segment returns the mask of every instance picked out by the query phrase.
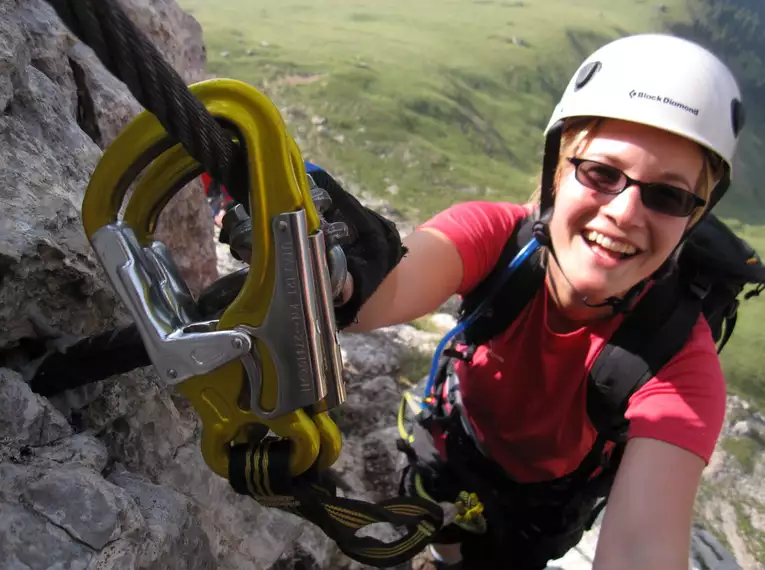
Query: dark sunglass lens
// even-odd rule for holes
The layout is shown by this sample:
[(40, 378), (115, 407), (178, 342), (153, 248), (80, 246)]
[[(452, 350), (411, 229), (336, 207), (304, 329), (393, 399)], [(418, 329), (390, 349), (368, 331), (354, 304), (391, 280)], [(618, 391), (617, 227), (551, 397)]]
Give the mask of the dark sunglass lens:
[(585, 185), (596, 190), (609, 193), (618, 192), (622, 190), (624, 186), (624, 180), (623, 175), (618, 169), (605, 165), (594, 162), (582, 162), (578, 170), (579, 174), (580, 182)]
[(660, 184), (654, 185), (647, 185), (642, 194), (642, 198), (646, 206), (656, 211), (669, 215), (681, 217), (689, 215), (693, 210), (695, 203), (695, 199), (694, 195), (687, 191), (671, 186)]

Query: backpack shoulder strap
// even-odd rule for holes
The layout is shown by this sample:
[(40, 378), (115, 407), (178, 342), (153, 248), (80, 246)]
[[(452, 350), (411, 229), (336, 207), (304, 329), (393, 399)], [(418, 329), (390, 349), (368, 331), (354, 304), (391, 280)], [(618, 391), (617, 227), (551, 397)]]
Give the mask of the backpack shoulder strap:
[(545, 271), (540, 262), (542, 248), (538, 248), (528, 259), (517, 268), (511, 276), (503, 281), (505, 270), (519, 252), (533, 238), (533, 225), (540, 217), (537, 209), (519, 221), (507, 241), (494, 268), (473, 290), (464, 297), (460, 309), (460, 318), (464, 318), (475, 310), (482, 303), (488, 299), (488, 305), (481, 315), (464, 329), (461, 340), (472, 346), (483, 344), (502, 332), (515, 320), (534, 295), (544, 280)]
[(597, 358), (590, 372), (587, 394), (587, 408), (589, 417), (598, 431), (610, 440), (618, 443), (625, 442), (629, 423), (624, 417), (630, 397), (649, 380), (658, 374), (661, 369), (682, 349), (701, 313), (701, 299), (690, 290), (679, 286), (679, 279), (675, 274), (654, 285), (627, 316)]

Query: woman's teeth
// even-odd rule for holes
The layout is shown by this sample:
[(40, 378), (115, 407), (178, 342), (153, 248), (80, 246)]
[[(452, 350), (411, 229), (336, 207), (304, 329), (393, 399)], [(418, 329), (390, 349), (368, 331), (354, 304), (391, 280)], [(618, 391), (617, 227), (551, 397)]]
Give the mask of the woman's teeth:
[(594, 230), (585, 231), (583, 235), (588, 242), (596, 243), (603, 248), (613, 252), (627, 256), (633, 255), (638, 252), (632, 245), (614, 240)]

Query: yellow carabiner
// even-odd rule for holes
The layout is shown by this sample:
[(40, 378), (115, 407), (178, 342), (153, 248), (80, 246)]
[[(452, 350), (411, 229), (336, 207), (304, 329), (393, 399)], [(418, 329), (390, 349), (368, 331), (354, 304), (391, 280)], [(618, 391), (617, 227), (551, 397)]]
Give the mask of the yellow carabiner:
[[(228, 477), (228, 447), (232, 441), (243, 441), (250, 424), (262, 424), (294, 443), (290, 464), (292, 474), (300, 474), (317, 461), (321, 469), (335, 462), (341, 449), (341, 434), (326, 412), (331, 394), (320, 390), (312, 405), (296, 407), (280, 400), (286, 382), (308, 382), (308, 378), (284, 378), (284, 370), (312, 371), (277, 363), (277, 359), (307, 360), (303, 346), (292, 347), (296, 354), (274, 354), (289, 345), (274, 346), (269, 340), (264, 324), (279, 317), (283, 328), (302, 316), (296, 312), (276, 316), (268, 303), (281, 288), (283, 299), (292, 299), (282, 289), (300, 284), (286, 272), (298, 266), (297, 257), (310, 266), (310, 250), (297, 237), (277, 243), (280, 231), (316, 236), (319, 229), (319, 218), (313, 206), (299, 149), (286, 132), (281, 116), (271, 102), (253, 87), (239, 81), (212, 79), (189, 87), (212, 115), (235, 128), (247, 153), (251, 212), (253, 224), (252, 255), (248, 277), (238, 297), (223, 314), (215, 330), (245, 332), (253, 336), (252, 351), (209, 372), (190, 376), (176, 386), (192, 402), (203, 423), (202, 451), (207, 464), (219, 475)], [(153, 115), (145, 112), (135, 118), (105, 152), (92, 177), (83, 204), (83, 225), (91, 242), (100, 229), (116, 222), (128, 188), (141, 173), (125, 211), (123, 222), (132, 230), (140, 247), (149, 248), (160, 212), (175, 193), (202, 171), (199, 164), (179, 145), (171, 146), (166, 132)], [(315, 324), (307, 322), (308, 336), (320, 336)]]

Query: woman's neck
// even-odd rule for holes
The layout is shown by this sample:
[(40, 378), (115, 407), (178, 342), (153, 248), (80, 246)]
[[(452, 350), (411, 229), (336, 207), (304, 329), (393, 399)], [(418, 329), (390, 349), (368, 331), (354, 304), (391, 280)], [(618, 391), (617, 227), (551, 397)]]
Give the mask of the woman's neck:
[(547, 267), (545, 282), (548, 289), (549, 298), (548, 315), (548, 326), (552, 331), (562, 334), (568, 333), (595, 322), (607, 319), (612, 316), (612, 308), (608, 306), (595, 308), (585, 305), (581, 296), (577, 295), (562, 275), (558, 266), (553, 260)]

